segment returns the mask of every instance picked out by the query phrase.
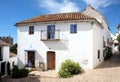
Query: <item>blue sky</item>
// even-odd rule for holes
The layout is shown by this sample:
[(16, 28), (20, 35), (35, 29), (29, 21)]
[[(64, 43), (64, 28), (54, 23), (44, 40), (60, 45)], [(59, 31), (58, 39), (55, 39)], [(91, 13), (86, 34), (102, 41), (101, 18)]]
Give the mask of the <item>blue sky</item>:
[(109, 27), (111, 28), (111, 32), (114, 34), (116, 31), (117, 33), (117, 27), (120, 21), (120, 0), (1, 0), (0, 3), (0, 36), (10, 36), (14, 38), (14, 43), (18, 42), (17, 41), (17, 28), (13, 25), (17, 22), (27, 19), (44, 14), (56, 13), (73, 12), (79, 12), (83, 10), (87, 7), (87, 5), (91, 4), (94, 8), (100, 11), (107, 19), (109, 23)]

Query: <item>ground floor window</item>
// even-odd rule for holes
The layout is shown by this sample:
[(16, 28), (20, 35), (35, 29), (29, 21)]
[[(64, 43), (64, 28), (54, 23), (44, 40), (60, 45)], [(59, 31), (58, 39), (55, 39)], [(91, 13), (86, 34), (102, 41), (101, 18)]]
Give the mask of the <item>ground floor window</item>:
[(106, 50), (103, 50), (103, 56), (104, 58), (106, 54)]
[(100, 50), (98, 50), (98, 59), (100, 59)]

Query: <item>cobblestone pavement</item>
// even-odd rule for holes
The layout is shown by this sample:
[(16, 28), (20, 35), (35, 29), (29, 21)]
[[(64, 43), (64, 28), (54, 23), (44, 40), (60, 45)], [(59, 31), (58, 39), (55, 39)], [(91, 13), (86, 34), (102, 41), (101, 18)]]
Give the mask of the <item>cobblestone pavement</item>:
[(13, 79), (9, 76), (8, 76), (4, 78), (3, 78), (1, 82), (40, 82), (40, 77), (38, 76), (33, 75), (29, 75), (28, 77), (16, 79)]
[(48, 72), (48, 74), (47, 73), (43, 73), (43, 74), (39, 76), (36, 74), (38, 76), (32, 75), (31, 75), (25, 78), (17, 79), (12, 79), (9, 77), (3, 79), (2, 82), (120, 82), (120, 55), (113, 55), (111, 59), (107, 61), (105, 61), (99, 65), (99, 66), (92, 70), (89, 70), (81, 74), (76, 75), (71, 78), (65, 79), (54, 77), (47, 77), (49, 76), (46, 76), (52, 74), (50, 75), (55, 76), (53, 75), (57, 73), (54, 73)]

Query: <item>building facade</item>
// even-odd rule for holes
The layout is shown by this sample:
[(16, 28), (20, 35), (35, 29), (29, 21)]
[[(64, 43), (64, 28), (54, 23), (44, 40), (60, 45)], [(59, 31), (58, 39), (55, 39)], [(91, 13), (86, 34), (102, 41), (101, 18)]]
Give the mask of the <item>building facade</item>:
[(117, 31), (115, 35), (113, 34), (111, 34), (112, 42), (113, 42), (112, 49), (112, 53), (115, 54), (119, 54), (120, 53), (119, 48), (119, 40), (118, 42), (117, 38), (120, 34), (120, 23), (117, 28), (118, 29), (118, 33)]
[(86, 70), (88, 69), (92, 69), (101, 63), (104, 59), (104, 53), (103, 55), (104, 49), (105, 47), (109, 46), (109, 41), (111, 40), (108, 24), (101, 14), (94, 9), (90, 6), (86, 7), (89, 9), (91, 9), (91, 13), (94, 12), (101, 16), (101, 19), (102, 21), (97, 20), (97, 18), (92, 16), (92, 15), (87, 12), (87, 8), (86, 10), (82, 12), (66, 13), (52, 14), (39, 16), (34, 18), (30, 19), (20, 22), (16, 23), (18, 34), (18, 62), (19, 68), (23, 68), (24, 66), (35, 67), (40, 67), (40, 63), (44, 63), (44, 69), (47, 70), (59, 70), (61, 63), (65, 60), (70, 59), (76, 62), (79, 62), (82, 68)]
[(7, 74), (7, 64), (9, 60), (9, 52), (10, 44), (7, 43), (1, 40), (0, 41), (0, 73), (2, 77), (5, 77)]

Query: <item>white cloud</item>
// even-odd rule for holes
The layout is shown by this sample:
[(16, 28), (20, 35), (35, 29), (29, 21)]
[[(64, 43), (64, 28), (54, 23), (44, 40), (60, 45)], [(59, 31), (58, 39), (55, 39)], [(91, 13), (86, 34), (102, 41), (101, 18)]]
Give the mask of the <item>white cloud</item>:
[(71, 12), (75, 12), (80, 11), (80, 10), (76, 3), (72, 2), (68, 0), (62, 0), (62, 2), (58, 2), (55, 0), (38, 0), (40, 4), (39, 6), (43, 8), (47, 9), (51, 12), (49, 13), (58, 13)]
[(97, 9), (101, 8), (105, 7), (104, 8), (108, 6), (117, 2), (117, 0), (84, 0), (84, 2), (85, 2), (89, 5), (90, 4), (92, 6)]

